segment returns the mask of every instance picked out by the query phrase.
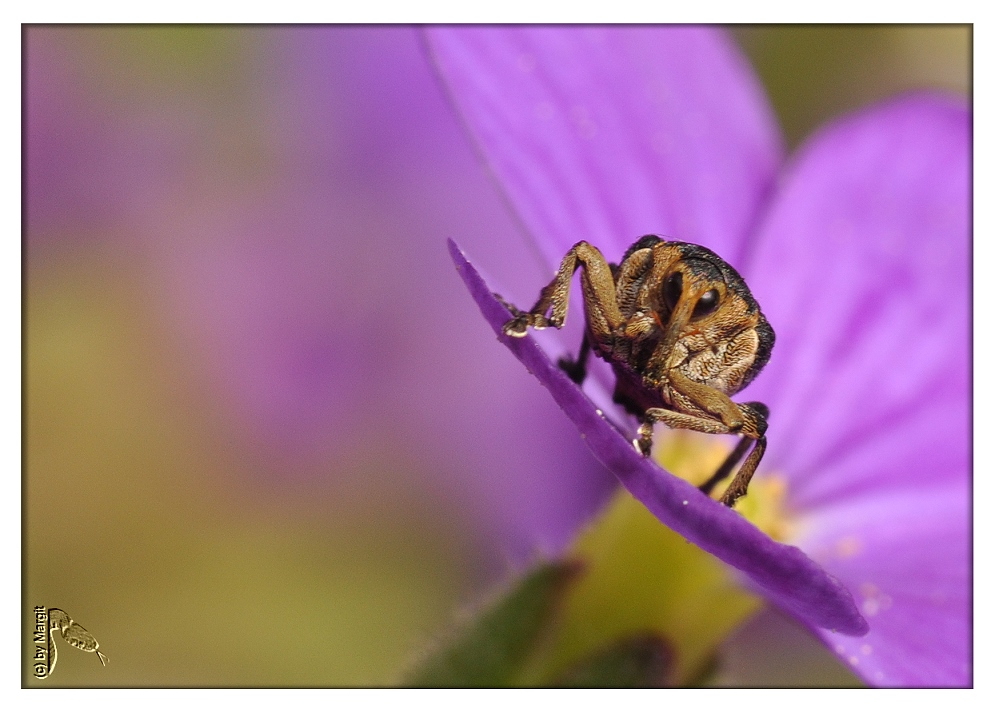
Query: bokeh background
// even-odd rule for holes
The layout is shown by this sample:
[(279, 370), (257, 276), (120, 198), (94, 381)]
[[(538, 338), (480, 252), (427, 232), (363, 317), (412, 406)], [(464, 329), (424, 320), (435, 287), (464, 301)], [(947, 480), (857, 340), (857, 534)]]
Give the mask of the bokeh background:
[[(547, 277), (451, 111), (415, 29), (404, 27), (32, 27), (24, 29), (25, 268), (24, 658), (29, 657), (33, 605), (60, 606), (98, 638), (110, 664), (61, 644), (57, 672), (42, 684), (24, 667), (25, 686), (367, 686), (391, 683), (416, 652), (467, 605), (537, 556), (558, 552), (614, 485), (540, 386), (498, 345), (452, 268), (444, 239), (456, 239), (515, 303), (530, 303)], [(733, 30), (771, 95), (791, 150), (820, 123), (872, 101), (919, 87), (969, 94), (971, 29), (963, 26), (738, 27)], [(773, 611), (763, 611), (726, 643), (716, 683), (742, 685), (852, 684), (857, 681), (803, 630)]]

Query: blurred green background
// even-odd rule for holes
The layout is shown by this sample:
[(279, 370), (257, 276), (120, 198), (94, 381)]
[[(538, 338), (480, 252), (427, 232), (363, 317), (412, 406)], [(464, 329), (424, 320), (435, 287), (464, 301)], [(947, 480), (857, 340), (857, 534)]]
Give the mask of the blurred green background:
[[(430, 636), (532, 553), (531, 529), (561, 497), (556, 480), (491, 472), (524, 467), (501, 453), (519, 411), (557, 419), (557, 409), (486, 332), (446, 261), (443, 239), (462, 236), (496, 264), (496, 281), (517, 282), (516, 264), (528, 260), (522, 243), (505, 247), (516, 228), (443, 103), (416, 36), (407, 28), (345, 28), (321, 37), (313, 28), (32, 27), (24, 30), (27, 192), (25, 247), (24, 685), (28, 686), (366, 686), (390, 683)], [(887, 96), (922, 87), (970, 93), (970, 27), (932, 26), (753, 27), (733, 30), (767, 87), (792, 149), (825, 120)], [(803, 685), (856, 682), (803, 629), (768, 610), (728, 642), (716, 682), (724, 684)], [(61, 644), (57, 672), (42, 683), (31, 677), (31, 608), (38, 603), (62, 608), (96, 636), (110, 664)], [(590, 465), (581, 447), (565, 467)], [(595, 469), (590, 492), (595, 498), (606, 482)], [(565, 541), (554, 531), (538, 553)], [(285, 228), (299, 239), (270, 238)]]

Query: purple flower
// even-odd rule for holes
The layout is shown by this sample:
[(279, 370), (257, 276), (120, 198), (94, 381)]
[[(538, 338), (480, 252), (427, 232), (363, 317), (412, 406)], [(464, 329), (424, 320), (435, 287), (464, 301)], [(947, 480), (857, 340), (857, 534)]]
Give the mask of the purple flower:
[[(460, 110), (511, 201), (552, 268), (573, 243), (585, 238), (615, 261), (636, 238), (648, 232), (705, 245), (724, 257), (742, 273), (778, 335), (772, 361), (738, 400), (763, 400), (770, 408), (769, 448), (753, 485), (779, 480), (786, 488), (782, 516), (795, 547), (772, 540), (740, 516), (633, 453), (629, 439), (636, 424), (614, 410), (604, 381), (588, 382), (589, 399), (551, 361), (570, 346), (541, 338), (501, 339), (548, 388), (603, 463), (664, 523), (741, 571), (750, 585), (809, 625), (855, 672), (874, 685), (969, 685), (969, 370), (968, 366), (969, 114), (962, 102), (940, 96), (909, 96), (833, 123), (810, 140), (785, 164), (775, 120), (750, 70), (722, 33), (702, 28), (623, 29), (436, 29), (429, 32), (431, 48)], [(456, 246), (451, 250), (459, 271), (496, 333), (509, 316)]]
[[(441, 252), (442, 234), (459, 235), (480, 254), (508, 255), (517, 228), (478, 162), (425, 57), (418, 29), (397, 27), (174, 28), (75, 28), (35, 26), (26, 34), (27, 257), (31, 274), (43, 274), (89, 247), (140, 274), (150, 311), (178, 352), (179, 377), (202, 402), (208, 434), (245, 474), (247, 482), (299, 491), (309, 478), (339, 480), (339, 505), (357, 514), (389, 504), (416, 511), (426, 499), (453, 538), (469, 542), (479, 576), (493, 577), (540, 552), (557, 553), (614, 488), (615, 480), (578, 442), (578, 433), (549, 399), (532, 380), (513, 377), (519, 365), (488, 340), (475, 341), (448, 324), (467, 323), (475, 308)], [(543, 275), (542, 269), (522, 269), (522, 261), (496, 274), (527, 295)], [(190, 60), (189, 47), (202, 47), (204, 62)], [(509, 440), (524, 441), (526, 449), (510, 451)]]

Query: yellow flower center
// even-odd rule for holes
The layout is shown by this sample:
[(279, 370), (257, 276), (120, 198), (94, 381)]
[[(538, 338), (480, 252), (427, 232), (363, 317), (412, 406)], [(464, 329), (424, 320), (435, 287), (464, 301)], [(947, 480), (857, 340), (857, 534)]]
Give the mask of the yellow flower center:
[[(656, 433), (656, 442), (653, 453), (655, 460), (668, 471), (696, 486), (708, 480), (720, 466), (732, 449), (730, 441), (722, 437), (682, 430), (665, 429)], [(786, 506), (786, 481), (781, 475), (764, 469), (756, 472), (750, 484), (747, 494), (736, 502), (733, 508), (774, 540), (784, 542), (790, 540), (794, 535), (796, 524)], [(715, 499), (719, 499), (734, 475), (734, 470), (732, 475), (717, 484), (710, 494)]]

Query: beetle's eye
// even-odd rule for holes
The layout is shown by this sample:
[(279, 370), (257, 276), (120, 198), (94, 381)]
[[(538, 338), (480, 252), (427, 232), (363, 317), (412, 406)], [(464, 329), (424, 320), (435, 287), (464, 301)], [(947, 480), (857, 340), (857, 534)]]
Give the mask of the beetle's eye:
[(664, 304), (669, 311), (673, 310), (679, 300), (682, 293), (683, 280), (681, 272), (676, 272), (669, 277), (663, 287), (663, 298)]
[(719, 305), (720, 297), (719, 293), (716, 289), (712, 289), (702, 294), (698, 300), (692, 312), (692, 317), (697, 318), (705, 316), (715, 311)]

